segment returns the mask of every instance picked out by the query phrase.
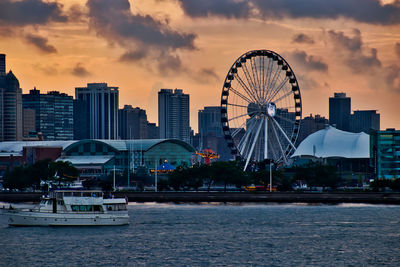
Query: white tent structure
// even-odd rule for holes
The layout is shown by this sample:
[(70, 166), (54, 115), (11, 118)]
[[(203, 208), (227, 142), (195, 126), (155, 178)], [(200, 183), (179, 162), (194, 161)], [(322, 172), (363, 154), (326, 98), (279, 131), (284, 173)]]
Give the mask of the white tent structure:
[(331, 158), (356, 158), (358, 159), (370, 157), (370, 150), (369, 135), (363, 132), (359, 133), (353, 133), (340, 130), (328, 125), (326, 128), (309, 135), (307, 138), (302, 141), (292, 156), (292, 157), (298, 157)]

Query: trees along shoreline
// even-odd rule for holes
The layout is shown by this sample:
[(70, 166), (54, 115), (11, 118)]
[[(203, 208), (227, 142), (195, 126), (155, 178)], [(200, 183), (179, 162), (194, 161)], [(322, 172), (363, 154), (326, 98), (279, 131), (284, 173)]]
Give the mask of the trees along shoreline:
[(79, 171), (69, 162), (65, 162), (61, 161), (53, 162), (49, 159), (44, 159), (30, 165), (23, 165), (14, 167), (12, 171), (6, 171), (3, 180), (3, 188), (16, 189), (21, 190), (29, 188), (35, 190), (44, 189), (41, 186), (41, 182), (44, 181), (52, 183), (56, 186), (61, 184), (67, 182), (71, 183), (77, 179), (79, 175)]

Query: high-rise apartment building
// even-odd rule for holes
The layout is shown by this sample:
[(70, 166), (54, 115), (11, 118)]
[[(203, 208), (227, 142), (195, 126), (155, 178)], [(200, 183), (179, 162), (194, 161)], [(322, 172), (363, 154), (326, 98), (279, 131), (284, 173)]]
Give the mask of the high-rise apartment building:
[(29, 136), (32, 132), (36, 132), (36, 112), (34, 109), (24, 108), (23, 109), (23, 137), (25, 137)]
[(208, 106), (198, 112), (198, 125), (199, 133), (201, 136), (205, 136), (210, 133), (215, 133), (213, 134), (219, 137), (223, 135), (221, 121), (221, 107), (219, 106)]
[(215, 152), (220, 156), (219, 160), (228, 160), (232, 159), (231, 152), (227, 144), (223, 134), (221, 120), (221, 106), (208, 106), (203, 109), (198, 111), (198, 124), (199, 134), (194, 136), (192, 145), (198, 150), (207, 149), (211, 149)]
[(130, 105), (125, 105), (123, 109), (119, 109), (118, 113), (119, 117), (119, 133), (121, 139), (148, 139), (147, 126), (148, 123), (147, 118), (146, 111), (138, 107), (134, 108)]
[(76, 124), (76, 127), (87, 127), (90, 131), (74, 131), (76, 135), (73, 137), (76, 139), (90, 138), (91, 139), (118, 139), (118, 116), (119, 94), (118, 87), (110, 87), (105, 83), (88, 83), (86, 87), (79, 87), (75, 88), (75, 97), (78, 101), (75, 102), (76, 109), (74, 117), (85, 116), (81, 118), (82, 123), (86, 122), (86, 124)]
[(6, 74), (6, 58), (5, 54), (0, 54), (0, 141), (17, 141), (22, 140), (22, 123), (23, 119), (22, 106), (22, 91), (19, 85), (19, 81), (11, 71)]
[(149, 123), (148, 121), (147, 126), (147, 135), (148, 133), (147, 139), (159, 139), (159, 131), (157, 125), (156, 127), (156, 123)]
[(296, 143), (299, 144), (308, 136), (313, 133), (326, 128), (326, 125), (330, 123), (329, 122), (326, 118), (319, 115), (312, 116), (314, 115), (310, 114), (310, 116), (306, 117), (301, 120), (301, 125), (298, 137)]
[(35, 127), (37, 132), (41, 132), (44, 140), (73, 140), (73, 128), (74, 124), (73, 119), (73, 97), (57, 91), (52, 91), (45, 94), (41, 94), (40, 91), (35, 88), (28, 93), (22, 96), (23, 100), (23, 109), (31, 109), (35, 110)]
[(380, 114), (375, 110), (356, 110), (351, 116), (350, 131), (353, 132), (357, 133), (362, 132), (368, 133), (372, 130), (379, 131), (380, 129)]
[(346, 93), (334, 93), (334, 97), (330, 97), (329, 100), (329, 121), (331, 125), (335, 125), (337, 129), (343, 130), (345, 131), (349, 131), (351, 111), (351, 99), (350, 97), (346, 97)]
[(158, 93), (158, 111), (159, 131), (161, 139), (174, 138), (182, 140), (190, 143), (189, 101), (189, 95), (183, 93), (183, 90), (179, 89), (171, 90), (173, 89), (161, 89)]

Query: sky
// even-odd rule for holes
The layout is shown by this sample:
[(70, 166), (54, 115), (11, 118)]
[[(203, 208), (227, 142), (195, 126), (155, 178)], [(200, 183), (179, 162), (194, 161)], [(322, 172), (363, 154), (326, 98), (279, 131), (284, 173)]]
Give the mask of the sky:
[(146, 109), (149, 121), (158, 123), (157, 108), (157, 93), (161, 88), (182, 89), (190, 95), (190, 105), (191, 127), (197, 132), (197, 112), (205, 106), (219, 106), (223, 83), (229, 69), (238, 57), (249, 50), (262, 49), (272, 50), (284, 57), (295, 73), (300, 87), (303, 106), (303, 118), (311, 113), (328, 117), (329, 108), (328, 99), (336, 92), (345, 92), (352, 98), (352, 110), (377, 110), (381, 115), (381, 128), (400, 128), (400, 0), (246, 0), (71, 0), (65, 1), (43, 0), (0, 0), (0, 53), (6, 54), (7, 70), (12, 70), (19, 80), (24, 93), (35, 87), (43, 92), (57, 90), (74, 96), (76, 87), (81, 87), (93, 82), (106, 82), (110, 86), (119, 86), (121, 108), (126, 104)]

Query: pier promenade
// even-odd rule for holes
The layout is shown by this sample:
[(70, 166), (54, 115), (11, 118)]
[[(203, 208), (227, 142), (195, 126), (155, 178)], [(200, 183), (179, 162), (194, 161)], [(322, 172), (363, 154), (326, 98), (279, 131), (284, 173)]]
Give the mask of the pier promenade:
[[(323, 192), (275, 192), (271, 193), (267, 192), (116, 192), (114, 197), (128, 197), (130, 202), (175, 202), (179, 203), (190, 202), (196, 203), (207, 202), (233, 202), (237, 203), (246, 202), (258, 202), (293, 203), (324, 203), (328, 204), (347, 203), (385, 204), (400, 204), (400, 193), (364, 192), (331, 192), (327, 193)], [(0, 195), (0, 201), (16, 203), (19, 202), (39, 202), (42, 193), (30, 193), (2, 192)]]

